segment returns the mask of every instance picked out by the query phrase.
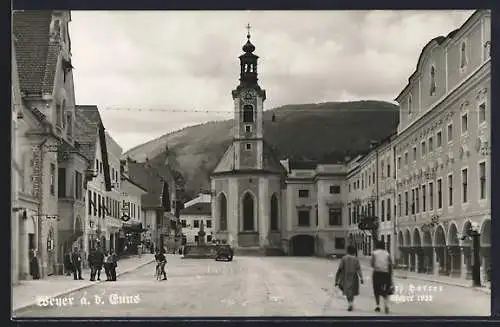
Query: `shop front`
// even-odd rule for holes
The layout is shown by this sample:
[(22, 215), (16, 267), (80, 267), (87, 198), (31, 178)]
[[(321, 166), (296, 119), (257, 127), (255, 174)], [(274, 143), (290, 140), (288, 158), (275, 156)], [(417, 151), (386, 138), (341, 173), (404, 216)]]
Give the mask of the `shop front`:
[(121, 229), (120, 234), (119, 245), (118, 249), (118, 254), (128, 255), (133, 254), (138, 254), (138, 247), (141, 243), (142, 237), (142, 233), (146, 232), (147, 230), (143, 228), (142, 223), (136, 223), (124, 222)]

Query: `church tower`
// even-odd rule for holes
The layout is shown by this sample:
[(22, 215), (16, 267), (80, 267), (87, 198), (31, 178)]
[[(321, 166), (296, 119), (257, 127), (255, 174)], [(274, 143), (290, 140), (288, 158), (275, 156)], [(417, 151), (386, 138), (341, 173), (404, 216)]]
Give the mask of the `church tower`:
[(240, 83), (232, 93), (235, 111), (234, 122), (234, 136), (233, 141), (235, 149), (234, 166), (235, 170), (259, 170), (263, 168), (263, 103), (266, 98), (266, 94), (265, 90), (261, 89), (258, 83), (258, 75), (257, 70), (258, 56), (254, 54), (255, 47), (250, 40), (250, 26), (248, 25), (247, 41), (242, 48), (244, 53), (239, 57), (240, 63)]

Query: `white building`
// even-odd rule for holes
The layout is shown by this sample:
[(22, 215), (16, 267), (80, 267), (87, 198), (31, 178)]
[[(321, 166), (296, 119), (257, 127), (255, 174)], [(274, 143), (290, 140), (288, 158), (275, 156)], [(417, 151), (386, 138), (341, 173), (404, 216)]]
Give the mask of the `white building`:
[(200, 230), (201, 224), (203, 224), (205, 233), (206, 233), (204, 239), (205, 243), (210, 243), (215, 239), (213, 221), (211, 215), (211, 202), (201, 202), (201, 201), (181, 210), (180, 215), (180, 220), (182, 227), (183, 244), (194, 244), (200, 242), (198, 234)]
[(141, 207), (142, 204), (141, 199), (143, 195), (147, 194), (147, 190), (125, 175), (121, 175), (122, 207), (122, 218), (129, 217), (124, 219), (122, 229), (128, 241), (127, 247), (132, 250), (132, 253), (135, 253), (136, 247), (142, 240), (143, 224), (144, 217), (143, 216), (143, 211)]

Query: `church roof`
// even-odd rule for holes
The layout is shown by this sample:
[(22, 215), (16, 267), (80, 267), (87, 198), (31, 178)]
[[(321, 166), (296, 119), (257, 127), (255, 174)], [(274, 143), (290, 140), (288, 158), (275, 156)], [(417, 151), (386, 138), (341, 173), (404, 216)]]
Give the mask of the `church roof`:
[[(275, 174), (286, 174), (286, 170), (281, 164), (278, 157), (270, 145), (264, 140), (263, 143), (263, 162), (262, 169), (256, 170), (251, 170), (257, 172), (263, 172)], [(236, 172), (235, 167), (235, 148), (233, 142), (227, 149), (226, 151), (219, 161), (212, 173), (212, 175), (223, 174), (225, 173)]]
[(211, 215), (211, 203), (204, 203), (200, 202), (188, 207), (181, 210), (180, 213), (182, 215)]

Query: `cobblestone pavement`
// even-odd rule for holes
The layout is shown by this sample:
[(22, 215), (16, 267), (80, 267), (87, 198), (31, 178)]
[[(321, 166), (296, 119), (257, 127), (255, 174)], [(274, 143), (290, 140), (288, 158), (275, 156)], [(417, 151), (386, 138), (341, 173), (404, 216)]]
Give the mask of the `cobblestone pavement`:
[[(361, 294), (356, 298), (354, 312), (346, 312), (346, 301), (332, 289), (332, 277), (336, 270), (338, 262), (311, 258), (283, 257), (235, 257), (233, 262), (218, 262), (206, 259), (182, 259), (177, 256), (168, 256), (168, 281), (157, 281), (154, 277), (154, 264), (150, 264), (123, 276), (118, 281), (100, 283), (80, 291), (73, 292), (45, 307), (37, 305), (16, 311), (15, 317), (80, 317), (143, 316), (326, 316), (384, 316), (384, 313), (375, 313), (369, 269), (364, 267), (365, 283), (361, 288)], [(490, 296), (467, 288), (407, 279), (395, 279), (399, 291), (393, 297), (391, 305), (391, 315), (402, 316), (443, 316), (490, 315)], [(406, 293), (411, 287), (414, 291), (412, 296)]]

